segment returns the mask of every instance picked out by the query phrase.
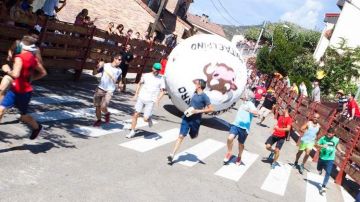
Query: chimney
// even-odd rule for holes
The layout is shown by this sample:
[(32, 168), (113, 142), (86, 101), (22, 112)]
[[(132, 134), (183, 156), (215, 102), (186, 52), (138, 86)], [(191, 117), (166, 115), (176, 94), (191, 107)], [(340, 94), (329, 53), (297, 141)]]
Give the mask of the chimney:
[(209, 22), (209, 16), (205, 14), (201, 14), (203, 15), (200, 17), (202, 22), (207, 23)]

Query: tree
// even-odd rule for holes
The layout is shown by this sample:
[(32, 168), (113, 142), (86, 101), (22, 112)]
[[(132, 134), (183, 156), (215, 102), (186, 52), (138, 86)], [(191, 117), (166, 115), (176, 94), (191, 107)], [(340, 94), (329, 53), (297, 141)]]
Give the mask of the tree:
[(354, 79), (359, 78), (360, 74), (359, 72), (360, 68), (360, 47), (355, 48), (351, 48), (346, 45), (346, 40), (342, 39), (338, 47), (330, 47), (327, 49), (323, 58), (324, 65), (322, 69), (325, 73), (325, 77), (321, 80), (321, 84), (322, 90), (325, 95), (335, 94), (340, 89), (347, 93), (355, 92), (357, 87), (355, 84)]

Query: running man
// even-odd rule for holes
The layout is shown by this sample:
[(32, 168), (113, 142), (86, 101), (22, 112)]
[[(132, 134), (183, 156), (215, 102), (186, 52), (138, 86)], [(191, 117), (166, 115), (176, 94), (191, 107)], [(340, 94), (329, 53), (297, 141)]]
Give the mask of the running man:
[(174, 157), (187, 134), (189, 134), (191, 138), (196, 138), (198, 135), (202, 117), (202, 113), (209, 113), (214, 111), (214, 109), (210, 102), (210, 100), (203, 90), (206, 88), (206, 81), (202, 79), (194, 80), (195, 88), (195, 92), (191, 99), (190, 108), (186, 110), (185, 115), (183, 115), (181, 124), (180, 133), (178, 138), (175, 144), (173, 151), (167, 158), (170, 164), (172, 164)]
[(235, 120), (231, 126), (229, 132), (229, 136), (227, 140), (227, 152), (223, 161), (225, 165), (226, 164), (231, 160), (232, 156), (233, 141), (237, 136), (238, 142), (238, 146), (239, 152), (236, 160), (236, 164), (239, 165), (241, 164), (241, 158), (244, 148), (244, 144), (249, 133), (250, 128), (253, 117), (253, 115), (257, 115), (258, 113), (256, 108), (254, 104), (251, 100), (250, 94), (249, 94), (245, 91), (242, 98), (241, 98), (243, 101), (239, 107)]
[[(281, 114), (278, 119), (277, 123), (274, 127), (274, 131), (272, 135), (268, 138), (265, 144), (266, 144), (266, 149), (271, 152), (271, 153), (268, 158), (269, 160), (273, 159), (271, 166), (272, 169), (279, 165), (277, 161), (278, 160), (280, 151), (285, 141), (286, 136), (286, 132), (290, 131), (292, 122), (292, 118), (289, 115), (289, 107), (284, 108), (286, 109), (281, 109), (280, 114)], [(276, 143), (275, 149), (272, 148), (273, 143), (274, 144)]]
[(96, 117), (97, 119), (93, 125), (95, 127), (99, 127), (102, 123), (101, 118), (102, 112), (105, 113), (105, 122), (108, 123), (110, 122), (110, 112), (108, 112), (108, 106), (115, 90), (121, 88), (121, 83), (116, 88), (116, 83), (122, 72), (120, 68), (118, 68), (121, 62), (121, 55), (115, 55), (113, 58), (112, 63), (99, 62), (97, 72), (102, 73), (100, 84), (98, 86), (95, 91), (94, 98), (94, 105), (96, 109)]
[[(28, 113), (28, 108), (31, 98), (33, 89), (31, 85), (30, 80), (34, 81), (42, 78), (47, 75), (47, 72), (39, 62), (34, 54), (26, 49), (22, 49), (20, 54), (16, 55), (14, 59), (13, 70), (8, 66), (3, 66), (3, 71), (9, 76), (13, 79), (12, 87), (6, 94), (0, 105), (0, 122), (6, 110), (14, 106), (19, 109), (21, 115), (20, 120), (28, 125), (32, 128), (32, 132), (30, 136), (31, 140), (35, 139), (40, 133), (42, 129), (42, 125), (37, 123)], [(22, 38), (22, 42), (25, 46), (29, 46), (36, 43), (37, 39), (33, 37), (29, 36), (25, 36)]]
[(340, 152), (341, 154), (345, 154), (344, 153), (339, 146), (339, 138), (336, 137), (334, 133), (335, 132), (333, 128), (330, 128), (327, 134), (319, 139), (316, 145), (317, 149), (319, 149), (320, 150), (318, 163), (317, 165), (317, 169), (320, 175), (322, 174), (322, 170), (324, 169), (326, 173), (320, 190), (320, 194), (322, 194), (326, 192), (326, 186), (329, 180), (332, 169), (336, 155), (336, 150)]
[(270, 114), (273, 109), (275, 104), (276, 104), (276, 99), (274, 95), (274, 91), (272, 90), (268, 90), (268, 94), (266, 95), (263, 103), (259, 111), (260, 117), (260, 122), (257, 124), (262, 125), (263, 123), (263, 122), (268, 115), (269, 114)]
[[(320, 125), (318, 122), (318, 120), (320, 116), (318, 113), (315, 113), (311, 121), (309, 121), (301, 127), (301, 131), (305, 134), (301, 137), (301, 141), (299, 147), (293, 167), (295, 168), (299, 167), (299, 171), (302, 175), (304, 171), (304, 166), (306, 162), (309, 157), (312, 150), (315, 144), (315, 140), (318, 135), (320, 131)], [(302, 164), (299, 166), (298, 161), (304, 151), (305, 151), (305, 155), (303, 159)]]
[(134, 100), (137, 99), (135, 106), (135, 112), (133, 115), (132, 120), (131, 129), (130, 133), (125, 137), (130, 138), (135, 137), (135, 129), (137, 124), (137, 120), (141, 112), (144, 111), (144, 121), (149, 123), (149, 127), (152, 127), (153, 123), (151, 118), (153, 110), (155, 104), (159, 106), (160, 101), (164, 95), (165, 85), (164, 79), (159, 73), (162, 68), (161, 63), (154, 63), (151, 73), (144, 74), (137, 86), (137, 88), (134, 96)]

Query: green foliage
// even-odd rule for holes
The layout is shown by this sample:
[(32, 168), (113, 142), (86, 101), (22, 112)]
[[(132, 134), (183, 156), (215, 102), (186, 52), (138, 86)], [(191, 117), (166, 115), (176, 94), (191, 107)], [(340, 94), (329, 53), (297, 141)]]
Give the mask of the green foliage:
[(321, 84), (322, 90), (326, 95), (333, 94), (338, 90), (342, 90), (346, 93), (356, 92), (357, 87), (352, 80), (360, 76), (359, 72), (360, 68), (360, 47), (354, 48), (350, 48), (346, 46), (346, 42), (343, 38), (338, 47), (329, 47), (326, 52), (323, 59), (325, 64), (322, 68), (325, 72), (326, 76), (322, 79)]

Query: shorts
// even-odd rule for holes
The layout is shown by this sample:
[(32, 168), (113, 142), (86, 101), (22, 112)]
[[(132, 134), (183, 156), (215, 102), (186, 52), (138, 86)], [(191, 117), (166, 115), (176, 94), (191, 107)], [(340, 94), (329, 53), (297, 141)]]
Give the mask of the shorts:
[(268, 109), (264, 107), (260, 107), (262, 108), (259, 110), (259, 113), (260, 117), (267, 117), (271, 111), (271, 110)]
[(109, 106), (110, 101), (112, 97), (112, 93), (106, 91), (99, 88), (97, 88), (94, 95), (94, 106), (97, 107), (105, 108)]
[(259, 103), (260, 105), (260, 100), (256, 100), (256, 98), (254, 103), (256, 108), (257, 106), (258, 108)]
[(185, 137), (189, 133), (192, 138), (197, 137), (197, 135), (198, 135), (201, 122), (201, 116), (200, 118), (196, 117), (196, 118), (187, 117), (184, 115), (182, 119), (180, 130), (180, 135), (184, 136)]
[(268, 144), (272, 146), (275, 142), (276, 144), (276, 146), (275, 147), (280, 150), (282, 147), (285, 141), (285, 137), (278, 137), (271, 135), (267, 140), (265, 143), (266, 144)]
[(313, 142), (308, 143), (302, 142), (301, 142), (299, 146), (299, 150), (301, 151), (308, 150), (312, 150), (314, 147), (315, 143)]
[(5, 95), (1, 103), (1, 106), (8, 108), (14, 107), (14, 106), (19, 109), (21, 115), (23, 115), (27, 114), (29, 104), (31, 99), (32, 93), (33, 92), (23, 93), (16, 93), (11, 90), (9, 90)]
[(137, 98), (137, 101), (135, 105), (135, 110), (137, 113), (141, 113), (143, 110), (144, 116), (145, 118), (149, 118), (151, 117), (153, 112), (154, 102), (152, 101), (145, 101), (139, 98), (138, 100)]
[(248, 135), (247, 131), (245, 129), (232, 125), (231, 126), (229, 132), (231, 134), (235, 135), (235, 137), (238, 137), (238, 142), (242, 144), (244, 144)]

